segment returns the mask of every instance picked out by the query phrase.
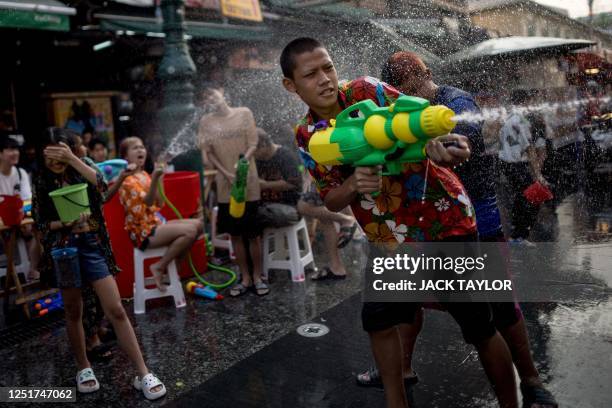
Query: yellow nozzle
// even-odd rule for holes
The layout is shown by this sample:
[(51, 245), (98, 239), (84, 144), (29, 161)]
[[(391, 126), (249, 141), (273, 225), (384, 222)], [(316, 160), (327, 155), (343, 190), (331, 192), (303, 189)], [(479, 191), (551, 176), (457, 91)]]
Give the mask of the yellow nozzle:
[(447, 134), (455, 127), (456, 123), (451, 120), (456, 115), (453, 111), (445, 106), (438, 105), (436, 106), (431, 106), (424, 109), (421, 116), (421, 126), (424, 133), (430, 137), (435, 137)]
[(229, 211), (230, 215), (235, 218), (241, 218), (244, 214), (245, 210), (246, 202), (237, 202), (234, 198), (230, 196), (230, 200)]

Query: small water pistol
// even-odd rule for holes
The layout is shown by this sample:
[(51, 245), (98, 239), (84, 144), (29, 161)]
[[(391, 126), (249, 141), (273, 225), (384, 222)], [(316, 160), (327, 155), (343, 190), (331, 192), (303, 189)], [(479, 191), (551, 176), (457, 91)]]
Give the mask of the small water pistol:
[(378, 107), (373, 101), (368, 99), (355, 104), (342, 111), (335, 120), (331, 119), (328, 127), (315, 132), (309, 142), (309, 151), (314, 161), (323, 165), (347, 165), (368, 167), (372, 166), (383, 165), (383, 175), (396, 175), (401, 173), (404, 163), (417, 162), (425, 159), (425, 144), (431, 138), (448, 134), (456, 126), (452, 118), (456, 115), (451, 109), (442, 105), (430, 106), (429, 101), (421, 98), (409, 96), (401, 96), (390, 107)]
[(223, 296), (217, 293), (216, 291), (209, 287), (201, 284), (197, 284), (196, 282), (189, 282), (186, 286), (187, 291), (193, 294), (207, 299), (218, 300), (222, 300)]

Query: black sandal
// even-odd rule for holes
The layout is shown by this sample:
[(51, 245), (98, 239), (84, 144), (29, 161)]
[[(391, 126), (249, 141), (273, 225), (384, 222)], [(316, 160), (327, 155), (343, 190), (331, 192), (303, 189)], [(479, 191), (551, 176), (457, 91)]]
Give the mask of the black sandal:
[(523, 398), (523, 408), (531, 408), (533, 404), (537, 404), (548, 408), (558, 408), (558, 404), (555, 399), (553, 395), (547, 389), (542, 386), (538, 386), (528, 385), (521, 382), (520, 387)]
[(269, 294), (270, 290), (268, 286), (265, 282), (261, 281), (259, 282), (254, 284), (254, 288), (255, 292), (258, 296), (264, 296)]
[(111, 345), (103, 343), (93, 347), (89, 350), (86, 350), (86, 354), (88, 359), (93, 362), (105, 362), (110, 360), (113, 358), (113, 354), (111, 350), (112, 346)]
[(250, 287), (251, 289), (252, 285), (247, 287), (245, 286), (241, 283), (237, 283), (231, 288), (229, 293), (231, 297), (238, 297), (243, 295), (247, 293), (249, 289)]
[[(364, 387), (369, 387), (384, 388), (380, 374), (376, 366), (368, 368), (364, 373), (357, 374), (356, 379), (357, 385)], [(404, 385), (406, 388), (415, 384), (418, 383), (419, 379), (416, 371), (413, 371), (413, 376), (404, 379)]]
[(104, 332), (100, 334), (100, 330), (98, 331), (98, 335), (102, 343), (107, 343), (112, 342), (117, 340), (116, 334), (112, 326), (109, 326), (104, 328)]
[(320, 269), (315, 272), (311, 278), (311, 280), (315, 281), (332, 280), (342, 280), (346, 278), (346, 274), (342, 275), (338, 275), (334, 273), (333, 272), (329, 267), (325, 267), (321, 269)]

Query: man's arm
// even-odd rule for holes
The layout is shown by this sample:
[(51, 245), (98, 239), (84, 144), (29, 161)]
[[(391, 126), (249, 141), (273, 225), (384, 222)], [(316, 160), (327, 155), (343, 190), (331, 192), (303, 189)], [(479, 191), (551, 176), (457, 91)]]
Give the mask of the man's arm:
[(548, 184), (542, 175), (540, 161), (539, 162), (536, 148), (532, 140), (532, 136), (529, 123), (525, 118), (521, 118), (519, 125), (518, 123), (520, 141), (521, 145), (526, 153), (531, 173), (533, 179), (540, 182), (545, 185)]
[[(456, 166), (462, 163), (470, 157), (471, 151), (468, 138), (464, 136), (455, 134), (451, 134), (442, 136), (429, 140), (426, 145), (425, 148), (427, 156), (432, 162), (441, 167), (451, 167)], [(457, 143), (457, 147), (453, 146), (446, 147), (442, 144), (445, 142), (453, 142)]]
[(208, 159), (213, 165), (214, 167), (215, 168), (231, 182), (233, 182), (233, 181), (235, 177), (235, 172), (231, 172), (223, 166), (219, 159), (218, 159), (214, 153), (210, 152), (206, 154)]
[(340, 186), (328, 191), (324, 199), (324, 203), (329, 211), (337, 212), (342, 210), (356, 200), (359, 194), (369, 194), (380, 191), (382, 187), (381, 166), (376, 167), (356, 167), (355, 172), (344, 181)]
[(17, 171), (20, 172), (20, 180), (21, 178), (20, 187), (21, 187), (20, 192), (20, 196), (22, 200), (31, 200), (32, 198), (32, 192), (30, 184), (30, 180), (28, 175), (26, 171), (24, 169), (17, 167)]
[(205, 123), (205, 117), (203, 117), (200, 122), (198, 133), (199, 141), (199, 147), (201, 151), (202, 156), (202, 160), (204, 164), (205, 168), (213, 168), (217, 170), (229, 180), (233, 183), (234, 174), (224, 167), (220, 161), (210, 149), (210, 146), (206, 142), (206, 137), (207, 135)]
[(542, 174), (541, 167), (541, 161), (538, 156), (536, 146), (530, 145), (526, 151), (531, 172), (533, 179), (545, 185), (549, 185), (545, 179)]

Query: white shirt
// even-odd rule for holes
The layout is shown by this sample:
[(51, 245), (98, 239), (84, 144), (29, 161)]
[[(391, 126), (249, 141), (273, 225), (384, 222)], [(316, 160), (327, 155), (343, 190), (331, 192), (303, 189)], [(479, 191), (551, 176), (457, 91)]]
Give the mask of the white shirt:
[(499, 134), (500, 144), (499, 159), (508, 163), (512, 163), (527, 162), (527, 157), (525, 153), (527, 149), (531, 144), (531, 136), (530, 125), (526, 118), (517, 112), (513, 112), (503, 125)]
[[(0, 172), (0, 194), (5, 195), (15, 195), (19, 194), (21, 199), (25, 201), (27, 200), (31, 200), (32, 196), (30, 181), (27, 173), (23, 168), (18, 170), (16, 166), (12, 166), (10, 175), (6, 176), (4, 173)], [(18, 171), (21, 173), (21, 181), (19, 176)]]

